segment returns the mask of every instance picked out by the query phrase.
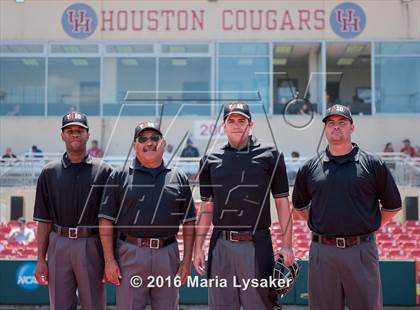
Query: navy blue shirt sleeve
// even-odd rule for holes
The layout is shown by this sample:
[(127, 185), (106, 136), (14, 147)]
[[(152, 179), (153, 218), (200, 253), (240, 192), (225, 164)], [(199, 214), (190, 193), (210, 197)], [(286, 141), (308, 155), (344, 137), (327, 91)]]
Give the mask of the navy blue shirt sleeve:
[(298, 170), (296, 177), (293, 191), (292, 198), (293, 207), (297, 210), (302, 210), (308, 208), (310, 203), (312, 199), (309, 193), (307, 183), (307, 177), (305, 173), (305, 165)]
[(124, 185), (123, 180), (124, 182), (124, 173), (116, 171), (111, 173), (108, 179), (103, 192), (101, 204), (98, 216), (100, 218), (104, 218), (112, 221), (116, 220), (121, 203), (122, 203), (121, 198), (123, 197)]
[(286, 167), (284, 159), (283, 153), (280, 153), (276, 150), (274, 150), (272, 160), (272, 170), (271, 170), (274, 174), (271, 185), (271, 191), (274, 198), (287, 197), (289, 196), (289, 188)]
[(207, 201), (212, 200), (213, 196), (212, 184), (211, 181), (209, 169), (208, 161), (206, 156), (202, 156), (204, 157), (200, 160), (200, 171), (199, 178), (200, 190), (201, 200), (203, 201)]
[(180, 211), (183, 215), (182, 223), (185, 223), (196, 220), (196, 215), (194, 201), (192, 196), (192, 192), (189, 184), (188, 179), (184, 174), (182, 178), (183, 179), (181, 192), (182, 200), (181, 198), (182, 203), (180, 205)]
[(377, 176), (376, 178), (376, 182), (378, 197), (383, 209), (389, 211), (399, 211), (402, 207), (402, 203), (400, 194), (397, 186), (388, 167), (386, 165), (380, 158), (376, 164), (376, 171)]
[(46, 178), (46, 170), (44, 169), (41, 173), (37, 181), (37, 185), (36, 192), (35, 202), (33, 218), (36, 221), (49, 223), (53, 221), (52, 220), (50, 213), (49, 199), (48, 194), (48, 190)]

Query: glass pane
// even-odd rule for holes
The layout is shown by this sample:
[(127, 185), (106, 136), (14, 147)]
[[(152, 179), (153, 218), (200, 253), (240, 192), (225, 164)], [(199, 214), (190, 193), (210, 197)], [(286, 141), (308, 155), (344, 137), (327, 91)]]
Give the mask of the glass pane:
[[(322, 82), (323, 76), (316, 73), (321, 71), (322, 56), (321, 51), (321, 45), (318, 43), (283, 43), (273, 45), (273, 67), (272, 71), (273, 85), (273, 114), (283, 114), (281, 113), (308, 115), (312, 113), (322, 113), (322, 95), (323, 97)], [(296, 97), (308, 99), (312, 105), (297, 106), (295, 105), (287, 105), (288, 102)]]
[(104, 77), (103, 98), (104, 102), (103, 111), (103, 115), (118, 115), (121, 109), (121, 115), (156, 115), (155, 101), (131, 101), (129, 102), (123, 101), (127, 91), (145, 91), (152, 92), (156, 91), (155, 79), (156, 73), (155, 66), (156, 62), (155, 58), (104, 58)]
[(420, 57), (381, 57), (376, 59), (375, 64), (376, 102), (376, 109), (377, 113), (420, 113)]
[(0, 58), (0, 115), (44, 115), (45, 105), (45, 58)]
[(349, 107), (353, 114), (371, 114), (372, 103), (371, 94), (371, 47), (370, 43), (335, 43), (327, 44), (327, 99), (327, 109), (334, 104), (342, 104)]
[(68, 112), (73, 111), (78, 111), (85, 113), (89, 116), (95, 115), (99, 115), (100, 108), (99, 104), (100, 100), (99, 90), (100, 91), (99, 79), (100, 75), (100, 62), (99, 58), (49, 58), (48, 73), (48, 115), (63, 115)]
[(267, 56), (269, 52), (269, 45), (265, 43), (240, 43), (242, 44), (234, 43), (220, 43), (219, 46), (219, 50), (218, 52), (220, 56), (236, 56), (240, 55), (247, 56)]
[(154, 51), (153, 45), (108, 45), (106, 48), (106, 52), (111, 53), (131, 54), (132, 53), (153, 53)]
[(391, 42), (387, 42), (375, 44), (375, 53), (379, 54), (388, 55), (405, 55), (409, 54), (416, 55), (420, 55), (420, 41), (418, 42), (397, 42), (399, 43)]
[(268, 74), (269, 70), (269, 59), (265, 57), (256, 57), (254, 58), (219, 58), (218, 81), (218, 89), (222, 96), (224, 92), (229, 92), (232, 97), (232, 92), (236, 92), (238, 100), (249, 97), (248, 93), (252, 92), (253, 93), (258, 92), (262, 100), (258, 101), (253, 100), (251, 101), (242, 100), (251, 105), (256, 105), (252, 110), (253, 113), (264, 113), (261, 105), (263, 104), (268, 114), (269, 110), (269, 79), (272, 77)]
[[(205, 100), (211, 98), (210, 88), (211, 86), (211, 58), (159, 58), (159, 90), (165, 92), (160, 96), (164, 100), (160, 103), (165, 103), (164, 112), (165, 115), (174, 115), (179, 111), (181, 115), (210, 115), (211, 111), (209, 101)], [(170, 94), (172, 92), (182, 93), (182, 101), (180, 102)], [(197, 92), (203, 94), (198, 97)]]
[(165, 53), (208, 53), (208, 49), (209, 49), (207, 44), (197, 44), (193, 45), (181, 44), (172, 44), (170, 45), (166, 44), (162, 46), (162, 52)]
[(41, 44), (34, 44), (36, 45), (28, 44), (6, 44), (4, 45), (0, 45), (0, 53), (21, 53), (19, 54), (28, 53), (43, 53), (44, 49), (43, 45)]
[(97, 53), (98, 51), (98, 46), (96, 45), (52, 45), (51, 48), (51, 52), (54, 53), (79, 54), (77, 53)]

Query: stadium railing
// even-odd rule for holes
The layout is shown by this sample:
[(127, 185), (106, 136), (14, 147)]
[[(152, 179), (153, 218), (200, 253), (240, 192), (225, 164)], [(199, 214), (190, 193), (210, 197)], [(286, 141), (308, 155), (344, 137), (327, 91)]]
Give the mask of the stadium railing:
[[(16, 159), (0, 159), (0, 186), (31, 186), (35, 185), (38, 177), (46, 163), (51, 161), (61, 159), (61, 153), (44, 153), (43, 157), (25, 156), (21, 156)], [(412, 158), (402, 153), (376, 153), (385, 161), (398, 185), (420, 187), (420, 157)], [(200, 158), (188, 158), (174, 157), (170, 163), (170, 167), (176, 167), (182, 170), (189, 176), (192, 181), (196, 180), (196, 176), (199, 170), (199, 164)], [(298, 169), (308, 158), (306, 157), (297, 158), (285, 157), (289, 184), (293, 186)], [(127, 158), (123, 156), (107, 156), (102, 159), (114, 167), (123, 166)]]

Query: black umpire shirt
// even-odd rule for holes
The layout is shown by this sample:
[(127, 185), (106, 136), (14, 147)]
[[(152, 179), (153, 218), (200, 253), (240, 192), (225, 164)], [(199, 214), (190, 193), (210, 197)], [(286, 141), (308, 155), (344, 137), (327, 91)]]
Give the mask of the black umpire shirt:
[(185, 174), (178, 170), (172, 170), (165, 167), (163, 163), (160, 167), (152, 169), (142, 166), (136, 157), (128, 168), (117, 170), (109, 177), (98, 217), (112, 220), (120, 233), (136, 237), (158, 238), (175, 236), (179, 229), (179, 224), (195, 220), (195, 209), (191, 191), (188, 180)]
[(334, 237), (359, 235), (374, 232), (379, 228), (381, 223), (380, 202), (384, 210), (391, 211), (398, 211), (402, 204), (400, 195), (397, 187), (389, 170), (380, 158), (359, 148), (355, 143), (350, 153), (342, 156), (332, 156), (328, 149), (308, 161), (302, 166), (297, 175), (293, 192), (293, 204), (295, 209), (302, 210), (309, 207), (309, 219), (308, 223), (311, 230), (316, 233)]
[(240, 151), (227, 144), (207, 156), (203, 157), (200, 163), (200, 187), (201, 199), (205, 201), (212, 200), (214, 203), (213, 224), (223, 230), (253, 230), (256, 226), (257, 230), (269, 229), (271, 224), (269, 191), (276, 198), (289, 196), (288, 182), (283, 154), (278, 152), (273, 145), (260, 143), (255, 137), (250, 136), (249, 145)]
[(47, 164), (42, 171), (38, 179), (36, 193), (34, 212), (34, 220), (42, 222), (53, 223), (64, 227), (91, 226), (99, 225), (97, 217), (101, 201), (103, 190), (107, 180), (112, 171), (112, 167), (98, 159), (86, 156), (82, 162), (78, 163), (72, 163), (65, 152), (62, 157), (61, 161), (55, 161)]

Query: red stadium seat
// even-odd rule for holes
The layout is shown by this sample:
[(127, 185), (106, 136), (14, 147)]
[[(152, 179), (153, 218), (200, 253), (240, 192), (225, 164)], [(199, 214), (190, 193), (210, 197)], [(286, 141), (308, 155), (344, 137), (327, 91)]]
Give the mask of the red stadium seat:
[(18, 227), (19, 225), (17, 222), (17, 220), (11, 220), (6, 224), (10, 227)]
[(283, 233), (282, 229), (279, 227), (274, 227), (271, 229), (271, 233), (275, 235), (282, 235)]
[(0, 255), (4, 257), (9, 256), (14, 256), (16, 252), (14, 249), (9, 249), (8, 248), (4, 249), (4, 250), (0, 252)]
[(390, 241), (394, 240), (394, 238), (391, 234), (387, 233), (378, 233), (376, 234), (377, 240), (392, 240)]
[(418, 260), (420, 260), (420, 250), (412, 250), (410, 254), (411, 258)]
[(297, 240), (296, 243), (296, 245), (300, 248), (308, 249), (310, 244), (309, 240)]
[(395, 227), (394, 229), (393, 227), (392, 234), (402, 234), (407, 232), (407, 230), (403, 227)]
[(36, 256), (36, 251), (35, 251), (32, 249), (21, 249), (23, 250), (19, 250), (16, 254), (18, 254), (15, 256), (20, 257), (32, 257)]
[(296, 240), (310, 240), (310, 235), (306, 233), (304, 234), (299, 234), (295, 235)]
[(37, 241), (36, 239), (30, 242), (25, 246), (28, 248), (37, 248)]
[(33, 221), (30, 221), (26, 223), (26, 227), (34, 229), (38, 228), (37, 227), (37, 222)]
[(411, 227), (407, 230), (413, 235), (420, 235), (420, 227), (412, 226), (414, 227)]
[(383, 233), (387, 233), (389, 232), (387, 227), (386, 226), (382, 226), (377, 230), (377, 234), (380, 233), (378, 234)]
[(22, 246), (22, 244), (16, 241), (10, 241), (7, 243), (7, 247), (10, 248), (17, 248)]
[(409, 234), (402, 234), (398, 236), (399, 237), (395, 239), (399, 241), (401, 242), (408, 241), (412, 241), (413, 239), (411, 235)]
[(420, 227), (420, 222), (418, 221), (412, 220), (408, 220), (404, 223), (405, 227), (409, 228), (410, 227)]
[(402, 249), (405, 250), (414, 250), (418, 249), (418, 247), (416, 243), (417, 242), (409, 241), (411, 242), (406, 242), (402, 244)]
[(307, 227), (306, 222), (307, 221), (301, 220), (298, 220), (294, 221), (294, 224), (297, 226)]
[(386, 240), (388, 241), (383, 241), (378, 243), (379, 247), (383, 249), (390, 249), (394, 248), (395, 244), (395, 241), (394, 241)]
[(386, 257), (390, 259), (408, 259), (409, 257), (408, 253), (406, 253), (402, 250), (392, 250), (387, 253)]
[(10, 233), (11, 229), (11, 227), (7, 226), (1, 226), (0, 228), (0, 232), (7, 234)]

